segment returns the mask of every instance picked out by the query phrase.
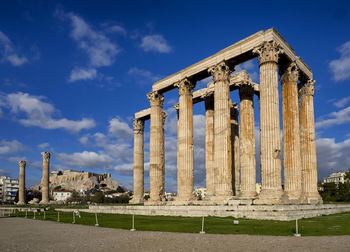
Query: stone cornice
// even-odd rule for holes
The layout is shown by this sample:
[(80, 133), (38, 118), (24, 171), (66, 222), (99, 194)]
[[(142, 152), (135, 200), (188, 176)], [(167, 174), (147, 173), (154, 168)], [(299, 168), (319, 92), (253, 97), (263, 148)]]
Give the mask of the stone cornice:
[(147, 94), (147, 98), (149, 99), (151, 107), (154, 106), (158, 106), (162, 107), (163, 106), (164, 98), (162, 94), (156, 91), (152, 91), (154, 92), (151, 92)]

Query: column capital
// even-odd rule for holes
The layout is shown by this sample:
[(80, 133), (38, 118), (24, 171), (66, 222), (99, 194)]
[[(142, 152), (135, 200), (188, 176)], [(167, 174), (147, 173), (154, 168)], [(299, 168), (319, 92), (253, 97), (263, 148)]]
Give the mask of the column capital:
[(51, 154), (50, 152), (41, 152), (41, 155), (44, 157), (42, 158), (46, 160), (49, 161)]
[(147, 94), (147, 98), (149, 99), (151, 107), (152, 106), (161, 106), (161, 107), (163, 106), (164, 98), (162, 94), (157, 91), (153, 91)]
[(18, 161), (18, 164), (21, 166), (25, 166), (26, 165), (26, 161), (22, 160)]
[(179, 92), (179, 95), (192, 95), (195, 84), (187, 78), (182, 79), (182, 80), (175, 83), (174, 86), (178, 88)]
[(299, 77), (299, 69), (295, 61), (292, 61), (288, 66), (282, 73), (281, 71), (281, 76), (280, 80), (282, 85), (287, 82), (297, 82)]
[(244, 83), (246, 84), (241, 84), (239, 87), (239, 95), (241, 100), (246, 99), (252, 99), (255, 92), (254, 85), (253, 87), (252, 83)]
[(212, 75), (214, 82), (221, 81), (229, 81), (230, 77), (231, 70), (233, 71), (234, 69), (230, 69), (229, 65), (224, 61), (221, 62), (213, 66), (208, 69), (208, 72)]
[(263, 44), (253, 49), (253, 53), (256, 54), (258, 54), (258, 59), (259, 65), (261, 65), (268, 62), (278, 63), (279, 55), (280, 54), (284, 53), (284, 51), (278, 43), (274, 41), (266, 42), (266, 40)]
[(313, 96), (314, 94), (315, 88), (314, 86), (315, 80), (308, 80), (307, 82), (300, 87), (299, 92), (299, 97), (308, 96)]
[(238, 118), (239, 110), (238, 104), (236, 103), (231, 103), (230, 106), (230, 113), (231, 119), (234, 118)]
[(144, 128), (144, 121), (140, 119), (134, 119), (133, 124), (134, 134), (143, 134)]

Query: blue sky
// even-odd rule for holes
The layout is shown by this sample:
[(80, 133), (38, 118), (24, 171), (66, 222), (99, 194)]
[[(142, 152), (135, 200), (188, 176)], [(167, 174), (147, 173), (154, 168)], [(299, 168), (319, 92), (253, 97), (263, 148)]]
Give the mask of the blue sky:
[[(350, 4), (346, 1), (248, 1), (241, 2), (225, 1), (21, 1), (0, 1), (0, 174), (18, 177), (17, 159), (27, 159), (27, 185), (31, 186), (41, 181), (41, 151), (52, 151), (51, 169), (74, 169), (99, 172), (110, 172), (120, 184), (132, 189), (132, 170), (133, 148), (132, 118), (135, 112), (150, 107), (146, 96), (154, 82), (178, 71), (258, 31), (275, 27), (287, 41), (312, 69), (316, 81), (315, 108), (318, 156), (319, 178), (326, 176), (331, 172), (350, 168)], [(166, 191), (176, 190), (176, 114), (172, 107), (177, 101), (179, 94), (174, 90), (165, 95), (164, 109), (169, 115), (166, 121), (165, 133), (166, 157)], [(194, 105), (195, 173), (195, 186), (205, 186), (204, 137), (204, 103)], [(254, 81), (259, 82), (257, 61), (253, 60), (236, 67), (236, 71), (246, 69)], [(148, 168), (149, 121), (145, 128), (146, 190), (149, 186)], [(196, 89), (204, 88), (209, 79), (197, 83)], [(239, 101), (236, 92), (230, 95), (234, 103)], [(256, 108), (255, 119), (257, 128), (259, 124), (259, 112)]]

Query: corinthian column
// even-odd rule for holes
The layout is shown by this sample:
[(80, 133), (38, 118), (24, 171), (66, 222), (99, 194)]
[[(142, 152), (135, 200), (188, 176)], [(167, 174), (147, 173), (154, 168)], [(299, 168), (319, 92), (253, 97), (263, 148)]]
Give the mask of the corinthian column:
[(314, 92), (314, 80), (310, 80), (303, 84), (302, 83), (299, 93), (300, 122), (300, 134), (301, 146), (302, 180), (302, 195), (304, 203), (313, 204), (319, 204), (323, 202), (318, 192), (317, 187), (317, 161), (316, 150), (315, 133), (314, 110), (313, 98)]
[(42, 204), (46, 204), (49, 203), (49, 175), (50, 159), (51, 153), (49, 152), (42, 152), (41, 154), (43, 157), (43, 171), (41, 183), (42, 199), (40, 203)]
[(161, 201), (164, 195), (164, 139), (163, 116), (162, 110), (164, 99), (163, 95), (155, 91), (152, 92), (147, 94), (148, 100), (149, 98), (151, 108), (150, 119), (150, 201), (157, 202)]
[(239, 134), (238, 117), (239, 113), (238, 108), (238, 104), (236, 103), (232, 103), (231, 106), (231, 153), (232, 159), (231, 157), (232, 177), (232, 184), (234, 195), (236, 195), (237, 196), (240, 190), (240, 168), (239, 147)]
[(143, 196), (144, 194), (144, 121), (139, 119), (134, 119), (133, 125), (134, 131), (134, 169), (133, 173), (134, 181), (134, 193), (132, 201), (133, 204), (142, 203), (144, 200)]
[(215, 179), (214, 146), (214, 101), (213, 92), (205, 94), (204, 98), (205, 105), (205, 149), (206, 179), (206, 198), (209, 199), (215, 195)]
[(210, 68), (209, 71), (213, 77), (214, 83), (214, 130), (215, 168), (217, 172), (215, 175), (215, 194), (218, 199), (229, 199), (232, 194), (232, 185), (231, 156), (231, 134), (230, 105), (231, 103), (229, 93), (229, 84), (230, 70), (226, 62), (222, 62)]
[(298, 96), (298, 89), (297, 85), (298, 77), (298, 69), (295, 62), (292, 62), (282, 74), (280, 79), (282, 88), (282, 114), (283, 136), (283, 156), (284, 178), (284, 191), (285, 195), (283, 198), (286, 203), (299, 203), (301, 194), (301, 167), (300, 144), (299, 121)]
[(261, 146), (261, 179), (262, 189), (258, 199), (254, 201), (257, 204), (276, 204), (281, 203), (282, 190), (281, 183), (281, 152), (280, 125), (279, 104), (278, 83), (277, 66), (279, 55), (283, 51), (276, 42), (270, 41), (272, 42), (266, 42), (259, 47), (254, 49), (252, 52), (258, 54), (258, 58), (260, 71), (260, 124), (261, 132), (260, 136)]
[(179, 109), (178, 132), (178, 150), (177, 154), (179, 163), (177, 164), (178, 170), (177, 178), (178, 188), (177, 201), (184, 201), (193, 200), (194, 170), (194, 160), (193, 137), (193, 104), (192, 100), (193, 94), (194, 84), (186, 78), (175, 84), (179, 91)]
[(255, 198), (256, 194), (256, 171), (255, 148), (255, 139), (254, 108), (253, 100), (254, 92), (254, 87), (249, 83), (245, 83), (240, 85), (239, 91), (240, 99), (240, 157), (241, 173), (241, 177), (240, 198)]
[(18, 200), (18, 205), (23, 205), (26, 203), (25, 186), (25, 173), (26, 161), (19, 161), (19, 183)]

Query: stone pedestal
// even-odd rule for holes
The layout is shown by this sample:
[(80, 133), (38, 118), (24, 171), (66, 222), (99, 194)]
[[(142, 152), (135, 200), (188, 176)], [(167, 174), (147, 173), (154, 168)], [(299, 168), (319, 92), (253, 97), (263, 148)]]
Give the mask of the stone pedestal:
[(231, 160), (232, 174), (232, 179), (233, 193), (236, 197), (239, 193), (240, 189), (240, 172), (239, 141), (239, 133), (238, 118), (239, 112), (237, 103), (232, 103), (231, 106), (231, 156), (232, 156)]
[(134, 130), (134, 168), (133, 172), (134, 182), (134, 194), (131, 203), (135, 204), (144, 202), (144, 121), (139, 119), (135, 119), (133, 124)]
[(177, 180), (178, 186), (177, 188), (178, 192), (176, 200), (179, 201), (189, 201), (194, 199), (193, 193), (194, 179), (194, 158), (193, 135), (193, 106), (192, 97), (194, 86), (194, 84), (187, 79), (185, 79), (175, 84), (176, 87), (178, 87), (179, 95), (179, 109), (178, 132), (178, 148), (177, 152), (178, 158), (178, 162), (177, 166), (178, 174)]
[(149, 202), (157, 202), (161, 201), (164, 197), (164, 143), (163, 112), (162, 110), (164, 99), (163, 95), (155, 91), (147, 94), (147, 96), (150, 102), (151, 109), (150, 120), (150, 197)]
[(285, 203), (300, 203), (301, 191), (301, 166), (300, 145), (299, 122), (298, 95), (297, 80), (298, 82), (298, 70), (296, 65), (293, 61), (287, 68), (286, 70), (282, 71), (281, 77), (282, 95), (282, 112), (283, 134), (283, 156), (284, 178), (284, 195), (283, 199)]
[(50, 166), (50, 159), (51, 153), (49, 152), (42, 152), (41, 154), (43, 157), (43, 171), (41, 183), (42, 200), (41, 200), (40, 204), (48, 204), (49, 202), (49, 178), (50, 170), (49, 172)]
[(26, 203), (25, 186), (25, 173), (26, 161), (19, 161), (19, 183), (18, 200), (18, 205), (25, 205)]
[(254, 112), (253, 98), (254, 94), (254, 87), (249, 83), (245, 83), (240, 86), (239, 90), (240, 100), (240, 155), (241, 177), (241, 185), (239, 198), (251, 199), (256, 197), (256, 171), (255, 148), (255, 135)]
[(213, 77), (214, 83), (214, 148), (215, 152), (214, 156), (215, 162), (215, 191), (216, 197), (225, 200), (232, 197), (232, 184), (231, 161), (231, 131), (230, 108), (231, 102), (229, 92), (229, 84), (230, 70), (226, 62), (222, 62), (210, 68), (209, 71)]
[(303, 202), (310, 204), (319, 204), (323, 202), (318, 192), (317, 187), (317, 161), (316, 148), (315, 133), (314, 110), (313, 98), (314, 92), (314, 80), (310, 80), (307, 82), (301, 84), (299, 92), (300, 125), (301, 154), (302, 166), (302, 186)]
[(260, 72), (260, 125), (261, 131), (260, 135), (261, 147), (261, 179), (262, 189), (258, 199), (253, 202), (256, 204), (280, 204), (281, 202), (282, 191), (281, 182), (281, 149), (280, 126), (279, 103), (277, 65), (279, 55), (283, 51), (276, 42), (267, 42), (252, 51), (258, 55), (258, 57)]

